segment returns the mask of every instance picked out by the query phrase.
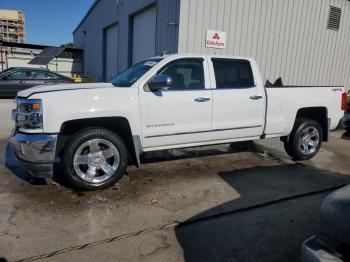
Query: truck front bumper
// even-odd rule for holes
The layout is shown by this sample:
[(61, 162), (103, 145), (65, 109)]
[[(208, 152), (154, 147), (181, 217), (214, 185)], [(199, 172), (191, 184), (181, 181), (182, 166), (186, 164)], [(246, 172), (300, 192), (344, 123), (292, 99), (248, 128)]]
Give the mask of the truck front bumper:
[(19, 162), (24, 168), (28, 170), (30, 174), (36, 177), (42, 177), (53, 176), (53, 169), (55, 158), (56, 147), (57, 141), (57, 134), (34, 134), (14, 133), (9, 139), (11, 147), (14, 151)]

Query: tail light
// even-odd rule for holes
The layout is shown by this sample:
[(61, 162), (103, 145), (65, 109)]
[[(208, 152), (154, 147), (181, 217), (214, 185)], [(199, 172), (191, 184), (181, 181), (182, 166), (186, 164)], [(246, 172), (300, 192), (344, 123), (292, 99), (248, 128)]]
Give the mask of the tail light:
[(344, 110), (345, 111), (347, 107), (347, 94), (344, 92), (342, 95), (342, 96), (341, 110)]

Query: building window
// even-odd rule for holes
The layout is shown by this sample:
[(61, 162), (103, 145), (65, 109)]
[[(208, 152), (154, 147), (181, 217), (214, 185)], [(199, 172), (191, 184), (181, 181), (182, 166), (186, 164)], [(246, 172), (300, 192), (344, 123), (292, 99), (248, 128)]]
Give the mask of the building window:
[(341, 8), (336, 7), (334, 6), (330, 6), (329, 16), (328, 18), (327, 29), (332, 30), (338, 31), (340, 26), (341, 12)]

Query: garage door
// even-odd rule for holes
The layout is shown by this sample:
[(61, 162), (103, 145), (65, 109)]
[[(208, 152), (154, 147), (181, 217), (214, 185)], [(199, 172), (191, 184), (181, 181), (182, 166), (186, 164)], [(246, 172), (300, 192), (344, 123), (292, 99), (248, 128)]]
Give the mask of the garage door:
[(118, 72), (118, 36), (119, 28), (117, 24), (106, 29), (105, 34), (105, 80), (108, 81), (112, 79)]
[(132, 59), (132, 63), (134, 64), (144, 59), (151, 57), (155, 55), (156, 28), (156, 7), (153, 7), (139, 14), (134, 16), (133, 23), (133, 32)]

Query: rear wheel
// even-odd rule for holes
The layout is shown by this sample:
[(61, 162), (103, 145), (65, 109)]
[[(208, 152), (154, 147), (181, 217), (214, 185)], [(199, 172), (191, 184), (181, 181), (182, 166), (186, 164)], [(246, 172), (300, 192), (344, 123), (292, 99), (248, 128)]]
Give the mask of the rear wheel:
[(305, 160), (310, 159), (316, 155), (320, 149), (321, 145), (322, 145), (323, 131), (319, 123), (313, 120), (304, 118), (299, 118), (301, 119), (297, 119), (294, 127), (290, 136), (289, 141), (285, 142), (284, 145), (286, 152), (295, 160)]
[(127, 148), (123, 140), (116, 134), (108, 130), (96, 128), (98, 129), (89, 129), (81, 132), (74, 136), (64, 152), (63, 161), (64, 177), (74, 188), (84, 190), (94, 190), (106, 188), (113, 185), (115, 183), (122, 177), (126, 170), (128, 161), (128, 157)]

